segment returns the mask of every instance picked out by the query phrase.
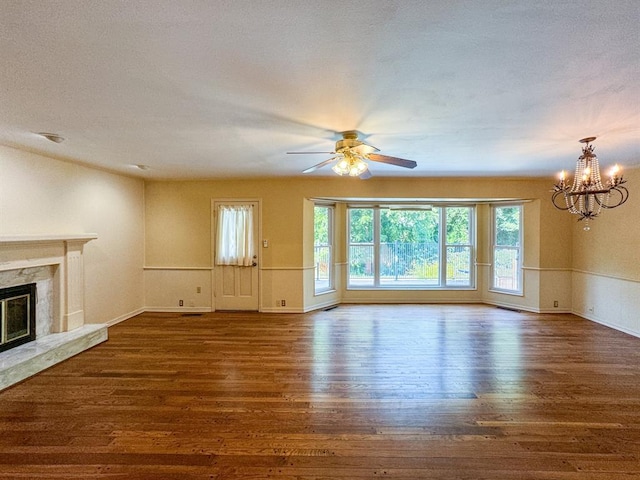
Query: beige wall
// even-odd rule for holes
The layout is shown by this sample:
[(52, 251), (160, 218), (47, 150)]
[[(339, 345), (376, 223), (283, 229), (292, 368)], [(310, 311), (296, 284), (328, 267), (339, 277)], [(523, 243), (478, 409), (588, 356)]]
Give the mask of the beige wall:
[(120, 320), (141, 311), (144, 306), (143, 271), (144, 225), (144, 186), (142, 181), (97, 170), (5, 147), (0, 147), (0, 235), (97, 233), (98, 238), (85, 245), (85, 322), (90, 323), (106, 323)]
[(640, 192), (640, 167), (627, 169), (624, 173), (630, 193), (629, 200), (623, 205), (612, 210), (607, 210), (591, 223), (589, 232), (583, 230), (583, 222), (577, 222), (573, 225), (572, 300), (572, 311), (581, 316), (636, 335), (640, 336)]
[[(262, 239), (269, 239), (269, 248), (261, 248), (262, 289), (261, 308), (266, 311), (304, 311), (340, 301), (474, 302), (483, 301), (538, 311), (551, 307), (558, 294), (565, 310), (570, 308), (570, 291), (563, 292), (555, 288), (540, 289), (541, 278), (546, 278), (546, 283), (562, 281), (548, 272), (563, 271), (570, 276), (571, 257), (566, 254), (571, 248), (571, 220), (566, 213), (555, 210), (549, 203), (550, 179), (531, 179), (457, 178), (451, 179), (375, 178), (365, 181), (350, 178), (328, 177), (329, 178), (237, 179), (185, 182), (146, 182), (145, 207), (147, 280), (159, 276), (158, 269), (211, 268), (211, 200), (218, 198), (259, 198), (262, 202)], [(525, 244), (526, 290), (524, 298), (488, 292), (487, 267), (478, 267), (478, 289), (474, 291), (443, 292), (349, 291), (340, 288), (344, 279), (345, 246), (343, 241), (337, 242), (338, 293), (319, 296), (313, 294), (313, 256), (311, 232), (313, 205), (308, 199), (322, 197), (347, 198), (447, 198), (470, 199), (506, 198), (525, 200)], [(478, 208), (479, 245), (478, 262), (484, 264), (490, 263), (488, 206)], [(157, 285), (157, 291), (167, 290), (165, 294), (156, 294), (156, 298), (167, 298), (167, 307), (175, 307), (177, 303), (170, 284)], [(344, 210), (338, 209), (337, 239), (344, 239)], [(275, 308), (275, 299), (287, 299), (287, 309)], [(195, 272), (186, 291), (194, 290), (197, 281)], [(215, 290), (212, 280), (208, 288)]]
[(626, 169), (624, 176), (631, 194), (628, 200), (624, 205), (617, 208), (605, 211), (596, 219), (590, 222), (590, 231), (583, 231), (583, 222), (576, 222), (573, 226), (573, 268), (588, 273), (606, 275), (633, 280), (640, 281), (640, 191), (638, 187), (640, 183), (640, 168)]
[[(236, 179), (204, 182), (197, 181), (179, 182), (148, 182), (145, 189), (146, 209), (145, 221), (146, 231), (146, 266), (192, 267), (211, 266), (211, 199), (262, 199), (262, 237), (269, 240), (270, 247), (262, 251), (262, 266), (267, 267), (289, 267), (302, 265), (302, 232), (303, 195), (296, 180), (241, 180)], [(295, 198), (296, 204), (290, 203)]]

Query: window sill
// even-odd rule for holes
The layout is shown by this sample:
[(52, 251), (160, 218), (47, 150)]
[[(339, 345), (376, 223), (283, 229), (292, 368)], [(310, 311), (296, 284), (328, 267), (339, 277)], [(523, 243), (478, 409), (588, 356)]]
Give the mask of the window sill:
[(334, 289), (327, 289), (329, 290), (316, 291), (314, 292), (314, 296), (316, 297), (328, 294), (336, 293), (336, 290)]
[(514, 291), (495, 289), (491, 289), (487, 290), (491, 293), (495, 293), (500, 294), (515, 296), (524, 297), (524, 295), (523, 291)]
[(348, 291), (476, 291), (478, 287), (470, 286), (463, 286), (459, 287), (447, 286), (440, 286), (434, 287), (430, 286), (426, 287), (406, 286), (349, 286), (345, 289)]

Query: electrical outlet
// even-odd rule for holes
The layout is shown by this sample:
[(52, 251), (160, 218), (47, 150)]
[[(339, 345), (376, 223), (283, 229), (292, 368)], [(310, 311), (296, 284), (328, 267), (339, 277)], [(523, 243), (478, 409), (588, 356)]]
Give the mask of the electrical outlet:
[(201, 288), (199, 285), (196, 289), (196, 293), (199, 293), (197, 294), (201, 293)]
[(553, 305), (556, 309), (559, 305), (559, 303), (556, 299), (553, 304)]
[(281, 305), (282, 307), (286, 306), (286, 300), (281, 300)]
[(180, 307), (184, 306), (184, 302), (183, 300), (179, 300), (179, 306), (182, 306)]

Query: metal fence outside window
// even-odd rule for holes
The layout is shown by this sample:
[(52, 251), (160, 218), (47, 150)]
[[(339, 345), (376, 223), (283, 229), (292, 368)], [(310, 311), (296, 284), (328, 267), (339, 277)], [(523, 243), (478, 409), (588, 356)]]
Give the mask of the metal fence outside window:
[[(439, 250), (439, 244), (435, 242), (413, 243), (391, 242), (393, 243), (380, 243), (380, 267), (379, 277), (380, 285), (385, 286), (399, 285), (436, 286), (440, 285)], [(374, 244), (352, 244), (349, 248), (349, 284), (353, 286), (369, 286), (374, 284)], [(447, 260), (446, 277), (446, 285), (466, 286), (470, 285), (470, 277), (471, 267), (470, 258), (471, 246), (447, 246), (446, 253)]]
[(331, 267), (330, 263), (331, 255), (331, 245), (315, 245), (314, 250), (315, 278), (315, 291), (322, 291), (331, 288)]

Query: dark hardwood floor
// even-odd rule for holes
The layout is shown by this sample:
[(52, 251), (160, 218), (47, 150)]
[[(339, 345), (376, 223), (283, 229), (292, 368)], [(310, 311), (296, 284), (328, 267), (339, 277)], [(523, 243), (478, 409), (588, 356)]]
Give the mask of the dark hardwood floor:
[(217, 313), (194, 316), (144, 313), (109, 329), (109, 341), (0, 393), (0, 478), (113, 479), (464, 479), (475, 480), (518, 479), (607, 480), (640, 478), (640, 339), (569, 315), (539, 315), (506, 311), (487, 306), (381, 305), (375, 306), (341, 306), (335, 310), (299, 315)]

